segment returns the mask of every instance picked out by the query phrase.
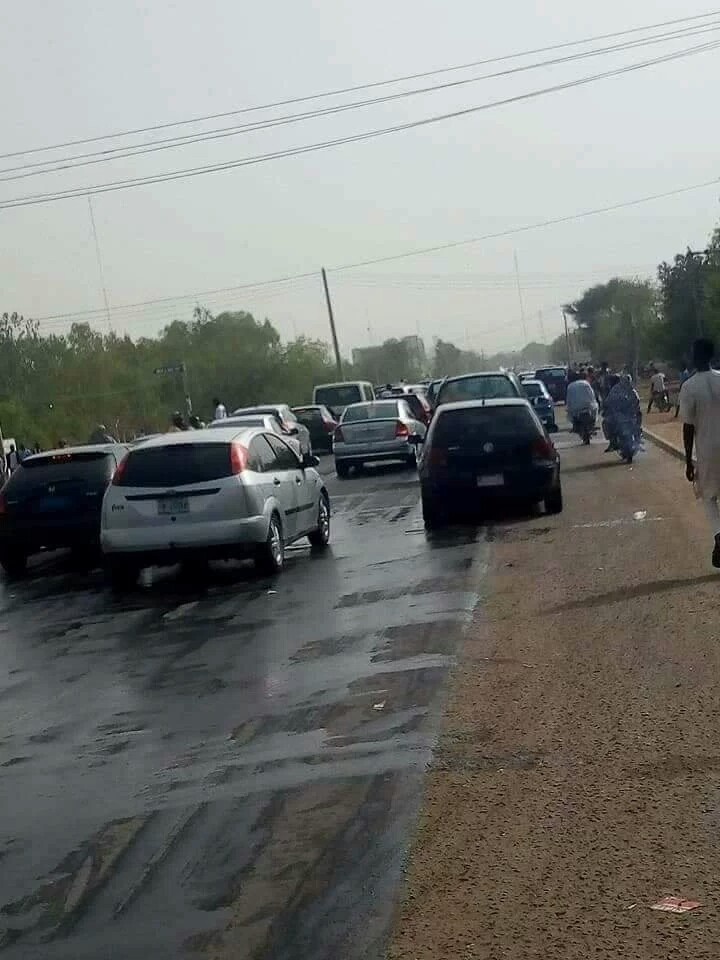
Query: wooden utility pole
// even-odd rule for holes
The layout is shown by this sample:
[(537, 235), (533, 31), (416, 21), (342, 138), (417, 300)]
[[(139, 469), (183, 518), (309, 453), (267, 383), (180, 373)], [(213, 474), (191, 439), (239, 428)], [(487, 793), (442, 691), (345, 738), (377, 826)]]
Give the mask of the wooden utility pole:
[(343, 380), (343, 373), (342, 360), (340, 354), (337, 337), (331, 298), (328, 285), (326, 271), (324, 266), (321, 271), (330, 325), (336, 364), (337, 371), (339, 379)]
[(523, 329), (524, 345), (527, 345), (527, 333), (525, 312), (524, 303), (520, 278), (518, 259), (516, 250), (514, 253), (514, 268), (519, 302), (521, 322)]
[(567, 315), (565, 310), (562, 310), (563, 315), (565, 335), (566, 340), (567, 362), (568, 370), (571, 365), (571, 350), (567, 319)]

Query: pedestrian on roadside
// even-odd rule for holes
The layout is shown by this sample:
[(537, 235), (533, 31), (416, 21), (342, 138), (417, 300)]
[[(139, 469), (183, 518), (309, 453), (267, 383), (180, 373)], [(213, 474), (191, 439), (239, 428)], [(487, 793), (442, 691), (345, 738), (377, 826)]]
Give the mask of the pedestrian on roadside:
[(188, 427), (182, 415), (179, 411), (175, 411), (172, 415), (171, 420), (171, 426), (169, 432), (179, 432), (186, 431)]
[[(683, 423), (683, 438), (685, 451), (687, 480), (695, 485), (696, 496), (703, 501), (714, 537), (714, 546), (711, 559), (713, 567), (720, 568), (720, 507), (717, 500), (720, 495), (720, 372), (711, 369), (711, 362), (715, 352), (714, 341), (701, 337), (693, 344), (693, 365), (696, 372), (686, 380), (680, 391), (680, 413)], [(695, 462), (693, 458), (693, 448), (695, 452)]]
[(667, 390), (665, 374), (661, 371), (655, 370), (651, 377), (651, 392), (647, 410), (648, 415), (651, 411), (654, 402), (660, 411), (661, 409), (661, 401), (666, 394)]
[(228, 417), (226, 406), (217, 398), (212, 400), (214, 407), (214, 420), (224, 419)]

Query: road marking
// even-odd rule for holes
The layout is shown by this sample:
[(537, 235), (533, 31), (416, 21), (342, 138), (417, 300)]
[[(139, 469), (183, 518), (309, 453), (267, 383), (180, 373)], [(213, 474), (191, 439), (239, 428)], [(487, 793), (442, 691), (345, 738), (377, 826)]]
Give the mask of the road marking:
[(651, 517), (635, 515), (632, 519), (625, 519), (627, 518), (575, 524), (573, 525), (573, 529), (586, 529), (615, 527), (625, 525), (634, 525), (638, 523), (653, 522), (660, 522), (667, 519), (661, 516)]
[(182, 617), (198, 606), (199, 601), (192, 601), (187, 603), (183, 604), (163, 615), (163, 620), (168, 621), (173, 621)]

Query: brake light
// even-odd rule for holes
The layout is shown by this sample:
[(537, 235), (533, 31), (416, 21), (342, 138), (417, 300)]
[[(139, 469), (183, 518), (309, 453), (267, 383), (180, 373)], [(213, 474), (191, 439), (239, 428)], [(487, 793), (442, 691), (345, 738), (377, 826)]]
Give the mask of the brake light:
[(396, 422), (395, 435), (396, 438), (405, 438), (409, 437), (410, 433), (408, 425), (400, 421)]
[(230, 447), (230, 459), (232, 474), (237, 475), (241, 473), (247, 468), (248, 462), (248, 449), (238, 442), (233, 442)]
[(330, 433), (334, 431), (336, 427), (335, 421), (326, 418), (322, 418), (322, 423), (325, 430)]
[(334, 441), (336, 442), (345, 443), (344, 438), (341, 427), (339, 425), (334, 432)]
[(551, 441), (548, 438), (545, 437), (536, 439), (532, 446), (532, 458), (538, 460), (549, 460), (554, 458), (554, 447)]
[(126, 470), (129, 453), (121, 460), (116, 469), (112, 479), (112, 485), (120, 485), (122, 481), (123, 476)]
[(447, 449), (439, 447), (431, 447), (427, 455), (427, 462), (430, 467), (443, 467), (447, 466)]

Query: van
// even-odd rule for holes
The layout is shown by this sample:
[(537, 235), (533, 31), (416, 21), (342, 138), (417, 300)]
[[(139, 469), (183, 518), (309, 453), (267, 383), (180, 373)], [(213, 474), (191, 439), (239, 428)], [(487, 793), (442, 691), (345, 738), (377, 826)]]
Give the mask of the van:
[(350, 381), (316, 385), (313, 390), (313, 404), (321, 404), (329, 408), (337, 418), (341, 416), (347, 406), (355, 403), (372, 402), (375, 398), (375, 392), (371, 383), (364, 381)]

